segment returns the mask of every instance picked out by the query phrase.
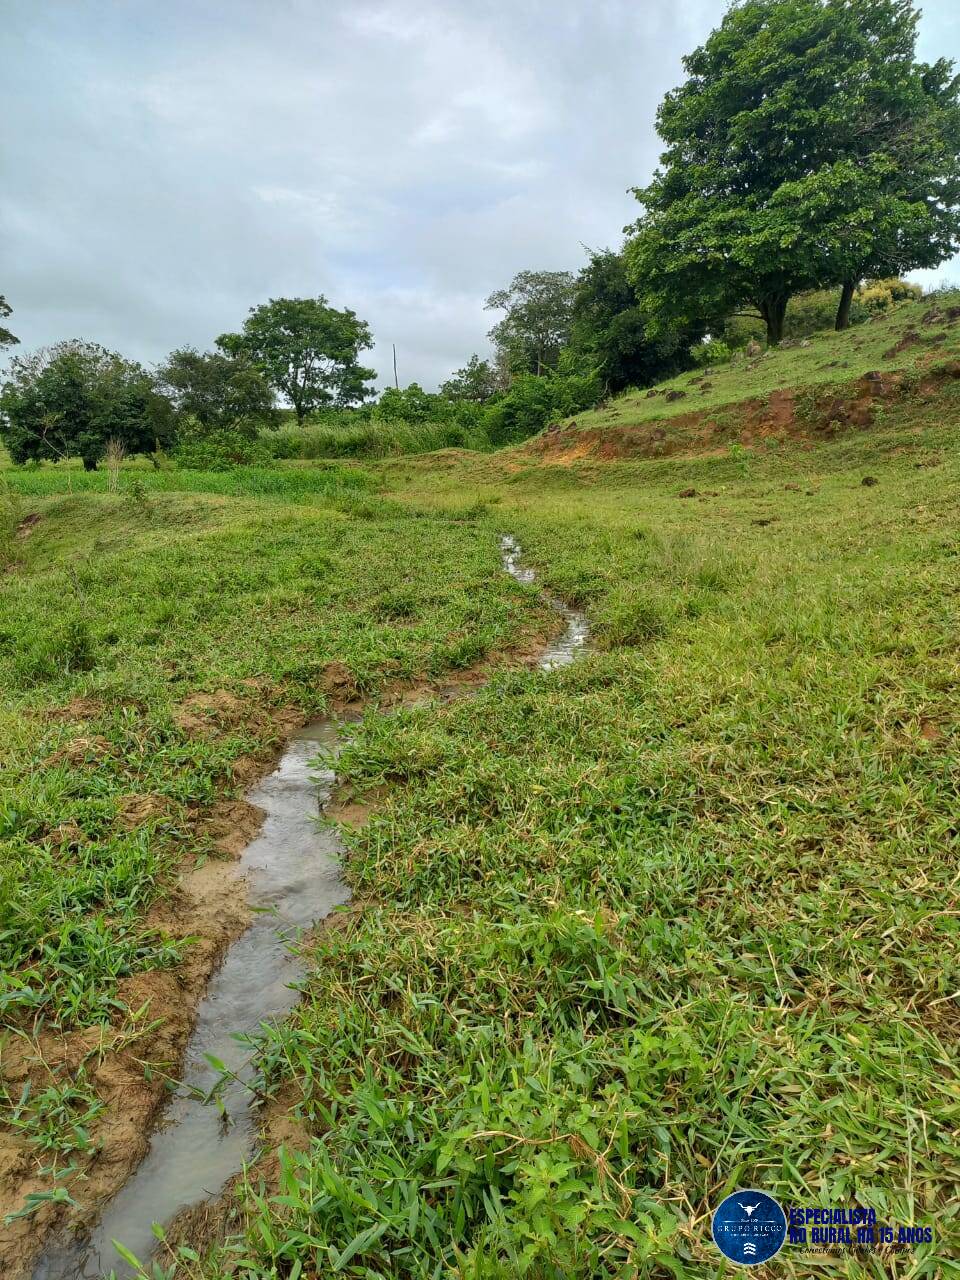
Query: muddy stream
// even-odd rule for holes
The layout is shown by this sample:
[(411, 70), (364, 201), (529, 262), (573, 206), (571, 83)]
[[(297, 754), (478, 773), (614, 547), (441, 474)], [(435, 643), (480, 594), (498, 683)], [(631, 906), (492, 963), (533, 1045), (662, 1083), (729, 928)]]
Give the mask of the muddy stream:
[[(281, 1019), (296, 1005), (306, 969), (290, 944), (351, 896), (340, 867), (344, 848), (338, 828), (317, 822), (336, 784), (333, 770), (320, 770), (314, 760), (320, 752), (335, 753), (349, 718), (327, 717), (307, 725), (292, 737), (276, 769), (248, 794), (248, 800), (266, 813), (262, 828), (242, 853), (238, 871), (245, 878), (254, 921), (229, 949), (199, 1008), (197, 1023), (187, 1047), (182, 1087), (165, 1111), (143, 1162), (107, 1206), (91, 1233), (84, 1239), (60, 1239), (48, 1247), (33, 1273), (33, 1280), (91, 1280), (115, 1270), (119, 1276), (132, 1274), (111, 1243), (117, 1239), (146, 1265), (157, 1245), (151, 1224), (169, 1222), (182, 1209), (216, 1196), (257, 1152), (258, 1115), (248, 1082), (253, 1072), (249, 1039), (264, 1023)], [(570, 664), (587, 643), (588, 627), (584, 616), (551, 596), (550, 603), (564, 617), (565, 631), (536, 658), (538, 667), (547, 670)], [(503, 568), (521, 583), (533, 583), (536, 574), (520, 563), (520, 546), (507, 535), (500, 542)], [(238, 1078), (217, 1093), (221, 1106), (205, 1100), (224, 1075), (207, 1058), (217, 1059)]]

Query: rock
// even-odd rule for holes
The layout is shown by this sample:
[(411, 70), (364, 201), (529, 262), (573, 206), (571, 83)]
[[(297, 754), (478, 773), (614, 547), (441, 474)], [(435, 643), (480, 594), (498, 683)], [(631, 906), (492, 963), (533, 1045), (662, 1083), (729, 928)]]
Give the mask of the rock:
[(762, 346), (755, 339), (751, 339), (747, 344), (745, 349), (745, 353), (748, 358), (755, 358), (762, 354)]
[(878, 479), (871, 475), (865, 475), (861, 481), (861, 485), (865, 487), (872, 487), (878, 485), (879, 483)]
[(794, 483), (788, 483), (783, 486), (786, 491), (793, 491), (800, 492), (801, 486)]
[(810, 347), (811, 343), (810, 339), (803, 339), (799, 344), (801, 348), (806, 348)]
[(694, 498), (698, 496), (695, 488), (691, 487), (680, 492), (678, 496), (682, 499)]
[(667, 402), (672, 402), (685, 397), (687, 393), (683, 390), (677, 389), (671, 389), (665, 393), (665, 398)]

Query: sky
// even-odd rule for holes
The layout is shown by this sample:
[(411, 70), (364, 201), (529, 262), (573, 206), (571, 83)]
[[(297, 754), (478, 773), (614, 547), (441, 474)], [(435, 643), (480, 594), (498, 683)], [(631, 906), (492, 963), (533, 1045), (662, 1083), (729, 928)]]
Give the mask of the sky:
[[(152, 364), (180, 345), (209, 349), (218, 333), (239, 328), (249, 308), (274, 296), (324, 296), (336, 307), (349, 307), (370, 324), (377, 345), (364, 358), (377, 369), (379, 387), (392, 380), (392, 344), (396, 344), (400, 380), (434, 388), (475, 351), (485, 354), (495, 314), (484, 310), (484, 299), (522, 269), (579, 269), (589, 248), (615, 247), (640, 209), (628, 189), (648, 181), (660, 152), (654, 126), (657, 103), (682, 77), (681, 59), (722, 19), (722, 0), (161, 0), (0, 0), (0, 119), (0, 290), (15, 310), (9, 323), (26, 349), (80, 336)], [(960, 9), (955, 0), (927, 0), (921, 25), (920, 56), (960, 58)], [(953, 260), (936, 277), (960, 281), (960, 262)]]

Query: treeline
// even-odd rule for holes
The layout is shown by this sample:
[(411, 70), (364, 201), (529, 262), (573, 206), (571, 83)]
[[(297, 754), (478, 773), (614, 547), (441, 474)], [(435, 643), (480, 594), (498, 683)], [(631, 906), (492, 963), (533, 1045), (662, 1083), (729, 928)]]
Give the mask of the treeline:
[[(634, 191), (643, 209), (618, 250), (594, 251), (580, 272), (524, 270), (486, 300), (499, 317), (490, 332), (492, 359), (474, 355), (433, 394), (417, 386), (388, 389), (373, 403), (372, 372), (359, 361), (372, 342), (369, 327), (350, 310), (336, 310), (323, 299), (275, 299), (252, 309), (239, 332), (220, 336), (209, 353), (182, 348), (153, 372), (88, 342), (69, 342), (14, 361), (0, 397), (0, 431), (14, 462), (78, 456), (92, 468), (108, 449), (140, 453), (172, 448), (181, 461), (198, 467), (327, 451), (359, 455), (447, 444), (479, 448), (508, 445), (628, 387), (641, 388), (697, 364), (722, 360), (753, 339), (773, 344), (833, 323), (839, 330), (912, 293), (902, 274), (945, 261), (960, 245), (960, 79), (945, 58), (929, 64), (916, 60), (917, 12), (908, 0), (739, 0), (701, 47), (683, 60), (687, 79), (661, 103), (656, 125), (666, 147), (650, 184)], [(17, 339), (0, 328), (0, 345)], [(275, 432), (286, 418), (297, 428)], [(0, 320), (11, 313), (0, 297)]]

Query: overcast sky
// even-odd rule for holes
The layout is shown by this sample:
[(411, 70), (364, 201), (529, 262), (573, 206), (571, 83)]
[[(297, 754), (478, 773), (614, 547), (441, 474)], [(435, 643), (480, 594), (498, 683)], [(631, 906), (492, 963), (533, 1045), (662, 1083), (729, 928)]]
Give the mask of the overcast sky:
[[(626, 188), (646, 182), (660, 150), (653, 126), (657, 102), (681, 77), (680, 57), (701, 41), (725, 11), (721, 0), (228, 0), (0, 0), (0, 107), (3, 129), (0, 198), (0, 288), (16, 311), (10, 323), (26, 349), (68, 337), (90, 338), (150, 363), (183, 343), (208, 348), (218, 333), (239, 326), (249, 307), (276, 295), (324, 295), (370, 322), (377, 345), (370, 358), (385, 383), (395, 341), (401, 379), (433, 387), (475, 351), (485, 352), (493, 315), (483, 310), (484, 298), (523, 268), (578, 269), (587, 247), (615, 246), (638, 208)], [(928, 0), (922, 24), (921, 56), (960, 58), (960, 9), (955, 0)], [(945, 274), (960, 280), (956, 261)]]

